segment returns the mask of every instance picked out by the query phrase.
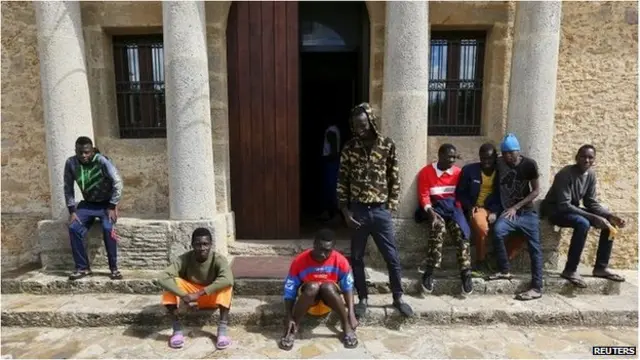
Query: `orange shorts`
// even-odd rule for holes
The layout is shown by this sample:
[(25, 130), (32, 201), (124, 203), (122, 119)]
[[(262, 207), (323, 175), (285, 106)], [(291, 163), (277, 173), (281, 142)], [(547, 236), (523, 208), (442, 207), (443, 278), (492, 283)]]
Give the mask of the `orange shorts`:
[[(203, 309), (208, 309), (217, 308), (218, 306), (222, 306), (226, 308), (230, 308), (232, 296), (232, 287), (228, 287), (209, 295), (204, 295), (199, 298), (197, 302), (198, 308)], [(179, 288), (188, 293), (195, 293), (205, 288), (203, 285), (192, 283), (181, 278), (176, 278), (175, 280)], [(180, 301), (180, 297), (166, 290), (162, 295), (162, 305), (178, 305)]]
[[(332, 310), (330, 307), (325, 304), (322, 300), (318, 300), (315, 304), (310, 307), (307, 312), (309, 315), (316, 316), (323, 316), (329, 314)], [(300, 286), (298, 290), (298, 296), (300, 295), (302, 290), (302, 286)], [(338, 284), (335, 284), (339, 292), (341, 292), (341, 290)]]

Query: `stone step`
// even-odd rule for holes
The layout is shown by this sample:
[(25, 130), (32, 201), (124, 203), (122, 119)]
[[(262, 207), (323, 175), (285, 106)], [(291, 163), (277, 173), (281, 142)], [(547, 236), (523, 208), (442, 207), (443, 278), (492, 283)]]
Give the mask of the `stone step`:
[[(361, 323), (365, 326), (382, 325), (394, 328), (404, 325), (434, 325), (461, 324), (476, 325), (502, 323), (524, 326), (536, 325), (603, 326), (638, 326), (638, 294), (629, 294), (606, 297), (598, 295), (585, 295), (574, 297), (547, 294), (537, 301), (521, 302), (508, 295), (495, 295), (463, 299), (449, 296), (429, 296), (422, 299), (405, 295), (406, 300), (413, 308), (417, 316), (405, 320), (390, 304), (391, 298), (387, 295), (373, 295), (369, 297), (370, 309)], [(155, 326), (169, 326), (169, 321), (157, 295), (109, 294), (91, 294), (53, 295), (11, 294), (1, 296), (2, 313), (1, 326), (40, 327), (92, 327), (134, 325)], [(280, 296), (243, 297), (238, 295), (234, 300), (230, 321), (232, 326), (281, 327), (284, 319), (284, 305)], [(185, 325), (207, 325), (216, 323), (218, 318), (209, 311), (185, 313)], [(306, 322), (328, 322), (334, 324), (338, 321), (334, 314), (328, 317), (312, 319), (307, 317)]]
[[(37, 270), (31, 270), (23, 273), (5, 273), (1, 278), (1, 294), (18, 294), (22, 293), (39, 295), (54, 294), (118, 293), (123, 294), (160, 294), (162, 290), (155, 281), (160, 275), (160, 271), (122, 270), (124, 280), (109, 280), (107, 271), (94, 270), (94, 275), (75, 281), (68, 281), (68, 273)], [(583, 277), (589, 286), (584, 289), (576, 288), (556, 273), (546, 273), (545, 279), (545, 293), (617, 295), (627, 293), (637, 293), (637, 287), (630, 283), (617, 283), (588, 276)], [(275, 278), (250, 278), (236, 277), (234, 293), (238, 296), (282, 295), (283, 277)], [(473, 279), (475, 295), (513, 294), (528, 287), (530, 282), (529, 274), (516, 274), (513, 280), (502, 280), (488, 281), (478, 278)], [(437, 271), (433, 295), (458, 295), (461, 291), (461, 282), (457, 272)], [(386, 271), (367, 268), (369, 294), (386, 294), (390, 293)], [(407, 294), (419, 294), (421, 274), (417, 271), (406, 271), (403, 280), (403, 287)], [(622, 273), (628, 278), (637, 278), (637, 271), (626, 271)]]

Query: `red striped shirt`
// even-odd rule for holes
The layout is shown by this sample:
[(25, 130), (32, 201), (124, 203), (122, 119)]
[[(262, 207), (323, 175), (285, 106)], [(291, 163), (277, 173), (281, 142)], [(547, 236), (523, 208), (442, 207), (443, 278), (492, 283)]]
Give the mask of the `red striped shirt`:
[[(446, 171), (442, 171), (437, 168), (437, 163), (435, 162), (426, 166), (419, 172), (418, 179), (418, 197), (421, 208), (443, 199), (450, 198), (455, 198), (455, 190), (459, 180), (461, 169), (454, 165)], [(456, 206), (461, 207), (460, 203), (456, 200)]]

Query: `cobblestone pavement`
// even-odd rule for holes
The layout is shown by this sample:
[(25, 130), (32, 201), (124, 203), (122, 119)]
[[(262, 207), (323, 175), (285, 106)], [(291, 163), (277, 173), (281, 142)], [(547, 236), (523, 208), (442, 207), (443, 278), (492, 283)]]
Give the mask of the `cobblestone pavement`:
[(170, 358), (314, 358), (322, 359), (395, 358), (591, 358), (591, 347), (597, 345), (638, 345), (638, 332), (636, 328), (612, 328), (512, 327), (504, 325), (474, 327), (461, 325), (455, 326), (414, 327), (396, 331), (378, 327), (358, 329), (360, 343), (357, 349), (345, 350), (333, 331), (325, 326), (319, 326), (312, 330), (303, 330), (292, 351), (286, 352), (277, 349), (276, 340), (281, 334), (274, 330), (234, 328), (231, 332), (234, 342), (231, 348), (224, 351), (215, 351), (212, 339), (216, 328), (188, 329), (185, 347), (180, 350), (168, 349), (167, 342), (170, 330), (162, 330), (123, 328), (77, 328), (65, 329), (43, 328), (2, 328), (1, 339), (1, 352), (3, 358)]

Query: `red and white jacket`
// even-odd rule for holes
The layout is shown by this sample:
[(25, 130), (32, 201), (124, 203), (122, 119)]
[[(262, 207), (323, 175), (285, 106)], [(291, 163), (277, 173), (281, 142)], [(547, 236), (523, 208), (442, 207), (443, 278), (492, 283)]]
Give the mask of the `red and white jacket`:
[[(437, 168), (437, 161), (421, 169), (418, 176), (418, 197), (421, 208), (426, 209), (432, 206), (432, 202), (436, 202), (443, 199), (451, 198), (455, 198), (455, 191), (460, 177), (461, 169), (454, 165), (446, 171), (442, 171)], [(461, 208), (461, 204), (456, 200), (456, 207)]]

